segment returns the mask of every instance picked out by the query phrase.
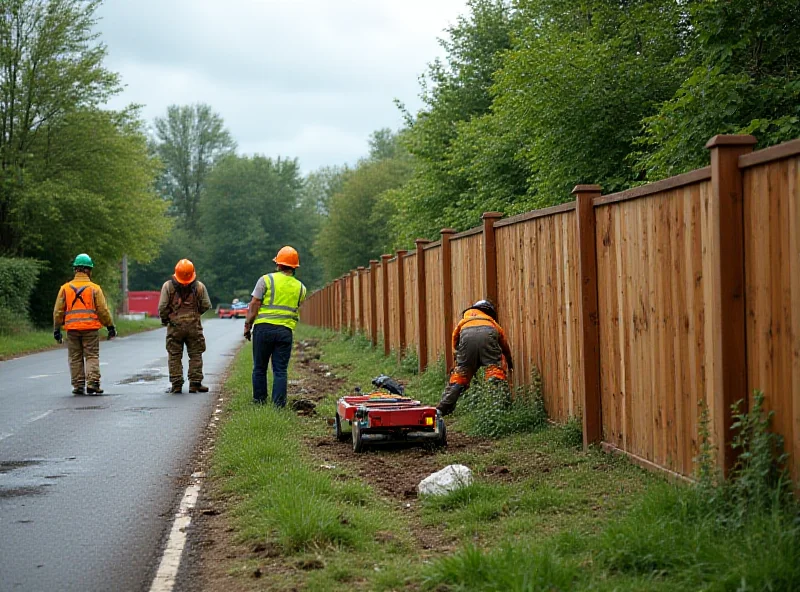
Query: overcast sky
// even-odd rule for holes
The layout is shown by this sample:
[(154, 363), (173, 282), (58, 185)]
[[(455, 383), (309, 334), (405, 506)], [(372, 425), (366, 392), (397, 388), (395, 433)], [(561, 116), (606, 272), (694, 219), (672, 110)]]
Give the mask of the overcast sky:
[(146, 120), (165, 113), (168, 104), (208, 103), (222, 116), (238, 144), (240, 152), (299, 158), (302, 169), (307, 172), (323, 165), (353, 163), (367, 152), (368, 135), (381, 127), (399, 128), (403, 120), (392, 99), (401, 99), (414, 113), (420, 105), (418, 76), (425, 71), (426, 64), (443, 53), (436, 40), (465, 10), (466, 0), (105, 0), (99, 11), (99, 29), (108, 49), (107, 67), (121, 74), (126, 89), (108, 105), (115, 109), (131, 103), (142, 103)]

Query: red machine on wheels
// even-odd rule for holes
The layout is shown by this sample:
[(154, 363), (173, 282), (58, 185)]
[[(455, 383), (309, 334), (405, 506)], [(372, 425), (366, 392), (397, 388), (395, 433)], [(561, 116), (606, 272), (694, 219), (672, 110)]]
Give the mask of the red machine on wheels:
[[(363, 452), (368, 445), (379, 442), (428, 442), (441, 446), (446, 446), (446, 430), (443, 418), (438, 415), (435, 407), (425, 406), (419, 401), (404, 396), (402, 387), (390, 378), (385, 376), (380, 376), (372, 381), (375, 386), (387, 389), (390, 393), (379, 391), (364, 395), (359, 392), (339, 399), (334, 420), (334, 435), (340, 442), (352, 438), (354, 452)], [(344, 431), (345, 424), (350, 424), (351, 428), (350, 434)]]

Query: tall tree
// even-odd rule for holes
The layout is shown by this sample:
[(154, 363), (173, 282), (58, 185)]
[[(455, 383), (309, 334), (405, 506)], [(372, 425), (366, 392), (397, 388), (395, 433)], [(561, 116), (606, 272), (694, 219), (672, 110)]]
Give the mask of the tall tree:
[(20, 255), (26, 221), (19, 213), (18, 201), (28, 179), (27, 169), (32, 159), (36, 157), (34, 146), (53, 125), (57, 125), (70, 113), (91, 108), (103, 103), (119, 89), (118, 76), (102, 67), (107, 48), (98, 39), (95, 29), (98, 0), (0, 0), (0, 143), (0, 252)]
[(168, 107), (166, 117), (155, 119), (156, 151), (164, 165), (164, 171), (160, 184), (161, 191), (171, 200), (171, 212), (176, 215), (190, 232), (198, 231), (199, 204), (209, 175), (214, 165), (221, 159), (234, 153), (236, 145), (225, 125), (223, 119), (205, 103), (185, 106), (172, 105)]

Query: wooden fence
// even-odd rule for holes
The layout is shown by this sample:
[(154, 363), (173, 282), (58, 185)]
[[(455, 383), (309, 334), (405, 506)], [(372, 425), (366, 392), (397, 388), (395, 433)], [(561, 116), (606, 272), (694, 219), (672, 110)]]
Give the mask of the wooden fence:
[(449, 369), (453, 364), (449, 343), (453, 324), (467, 305), (483, 297), (494, 300), (515, 354), (515, 383), (527, 383), (535, 366), (542, 374), (547, 411), (556, 421), (582, 416), (585, 444), (601, 443), (606, 450), (624, 452), (642, 465), (690, 477), (699, 448), (698, 434), (702, 408), (707, 407), (720, 468), (729, 470), (734, 460), (731, 444), (731, 405), (740, 399), (751, 405), (754, 389), (765, 392), (767, 409), (775, 411), (773, 429), (784, 437), (794, 479), (800, 476), (800, 140), (753, 153), (753, 136), (717, 136), (708, 142), (712, 166), (617, 194), (603, 195), (597, 185), (576, 186), (574, 202), (505, 219), (498, 212), (485, 213), (482, 226), (460, 233), (444, 228), (437, 243), (418, 239), (414, 250), (388, 255), (333, 282), (310, 296), (300, 313), (305, 323), (367, 334), (375, 344), (399, 356), (415, 349), (421, 370), (441, 356)]

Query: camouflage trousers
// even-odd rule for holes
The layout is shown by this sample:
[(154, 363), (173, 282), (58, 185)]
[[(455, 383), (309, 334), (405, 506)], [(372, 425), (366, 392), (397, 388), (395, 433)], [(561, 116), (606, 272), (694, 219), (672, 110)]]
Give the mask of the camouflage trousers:
[(73, 388), (83, 389), (87, 383), (91, 386), (99, 386), (101, 377), (99, 360), (100, 338), (98, 330), (88, 330), (84, 331), (70, 330), (66, 332), (68, 351), (68, 358), (72, 384)]
[(183, 322), (167, 326), (166, 345), (168, 356), (169, 378), (173, 386), (183, 386), (183, 368), (182, 363), (184, 344), (189, 357), (188, 378), (190, 383), (200, 383), (203, 379), (203, 367), (202, 354), (206, 350), (206, 346), (201, 323), (199, 319), (195, 321)]

